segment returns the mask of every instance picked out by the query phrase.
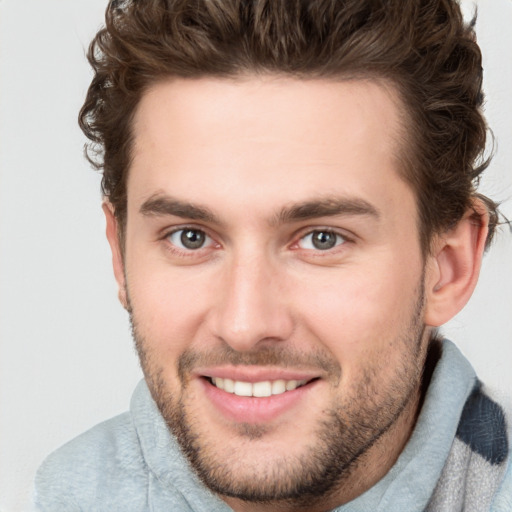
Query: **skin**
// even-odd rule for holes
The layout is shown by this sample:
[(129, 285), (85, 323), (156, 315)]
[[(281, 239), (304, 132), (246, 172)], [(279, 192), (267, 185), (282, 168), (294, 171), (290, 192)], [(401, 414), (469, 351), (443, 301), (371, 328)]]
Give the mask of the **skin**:
[[(119, 246), (115, 214), (106, 203), (107, 229), (122, 302), (130, 312), (143, 369), (153, 397), (202, 479), (235, 510), (327, 510), (355, 498), (376, 483), (393, 464), (410, 436), (418, 413), (421, 377), (431, 329), (455, 314), (469, 298), (477, 278), (485, 234), (485, 222), (471, 222), (469, 213), (456, 228), (434, 240), (432, 255), (424, 258), (420, 248), (415, 195), (398, 173), (402, 120), (400, 102), (391, 86), (367, 81), (302, 81), (272, 76), (225, 79), (174, 80), (156, 84), (142, 97), (134, 121), (134, 156), (127, 185), (128, 205), (124, 253)], [(254, 397), (242, 413), (226, 411), (212, 398), (208, 376), (227, 375), (254, 381), (298, 375), (306, 377), (309, 383), (274, 414), (270, 399)], [(206, 236), (204, 243), (194, 250), (181, 245), (184, 228)], [(326, 234), (336, 241), (333, 247), (320, 249), (314, 246), (311, 235)], [(336, 458), (328, 460), (334, 444)]]

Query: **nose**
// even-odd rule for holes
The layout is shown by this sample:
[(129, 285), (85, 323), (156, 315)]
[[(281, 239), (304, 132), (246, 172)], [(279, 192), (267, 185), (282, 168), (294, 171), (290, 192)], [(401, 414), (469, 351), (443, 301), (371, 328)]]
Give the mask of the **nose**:
[(285, 341), (290, 337), (294, 327), (293, 320), (289, 306), (285, 299), (286, 282), (285, 275), (266, 258), (253, 256), (249, 258), (239, 257), (230, 263), (220, 277), (219, 282), (220, 289), (215, 304), (213, 323), (214, 335), (236, 350), (242, 352), (252, 351), (263, 345)]

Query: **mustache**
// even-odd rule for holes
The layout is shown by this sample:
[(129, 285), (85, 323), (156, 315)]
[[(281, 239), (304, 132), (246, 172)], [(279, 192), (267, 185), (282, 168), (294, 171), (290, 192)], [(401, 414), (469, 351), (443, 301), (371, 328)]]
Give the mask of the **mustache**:
[(197, 367), (230, 365), (235, 366), (273, 366), (281, 368), (306, 369), (321, 370), (337, 380), (341, 377), (341, 367), (334, 357), (327, 352), (318, 350), (307, 352), (302, 352), (290, 347), (286, 348), (269, 346), (250, 352), (239, 352), (227, 345), (222, 347), (202, 351), (187, 349), (179, 356), (177, 363), (178, 375), (181, 382), (185, 382), (192, 371)]

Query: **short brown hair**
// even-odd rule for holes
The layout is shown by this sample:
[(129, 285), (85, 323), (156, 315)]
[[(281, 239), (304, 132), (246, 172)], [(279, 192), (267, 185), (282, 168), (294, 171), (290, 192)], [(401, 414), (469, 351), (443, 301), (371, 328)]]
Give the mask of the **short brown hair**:
[(489, 165), (484, 156), (487, 128), (481, 109), (483, 103), (481, 52), (475, 40), (473, 25), (464, 22), (458, 3), (453, 0), (111, 0), (106, 11), (106, 25), (91, 42), (88, 57), (95, 73), (80, 115), (80, 126), (92, 142), (87, 149), (88, 158), (96, 168), (103, 170), (102, 188), (123, 228), (126, 220), (126, 182), (131, 160), (133, 116), (141, 96), (154, 83), (167, 78), (231, 77), (252, 72), (283, 74), (300, 78), (368, 78), (390, 80), (397, 89), (406, 108), (408, 138), (402, 157), (403, 176), (411, 185), (417, 197), (422, 248), (427, 251), (432, 235), (455, 225), (472, 205), (476, 196), (483, 199), (490, 213), (489, 243), (497, 223), (497, 204), (476, 193), (480, 173)]

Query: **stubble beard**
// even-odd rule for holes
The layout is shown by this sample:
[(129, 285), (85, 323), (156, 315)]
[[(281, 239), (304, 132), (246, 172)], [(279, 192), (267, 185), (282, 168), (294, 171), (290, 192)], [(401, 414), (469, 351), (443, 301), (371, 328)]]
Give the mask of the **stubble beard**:
[[(281, 367), (296, 364), (297, 359), (308, 360), (307, 356), (293, 354), (291, 363), (288, 351), (280, 349), (241, 354), (228, 348), (211, 357), (185, 352), (179, 357), (177, 370), (181, 384), (181, 390), (170, 390), (163, 377), (163, 369), (153, 362), (148, 344), (139, 331), (133, 312), (129, 311), (135, 343), (149, 389), (164, 419), (194, 470), (206, 486), (219, 495), (257, 503), (282, 502), (298, 509), (306, 507), (337, 492), (352, 475), (360, 458), (395, 424), (408, 404), (415, 399), (420, 385), (424, 359), (421, 355), (425, 330), (422, 320), (424, 304), (424, 290), (421, 284), (414, 311), (407, 326), (395, 342), (403, 347), (403, 357), (389, 388), (383, 393), (379, 382), (375, 377), (375, 367), (367, 368), (349, 400), (344, 399), (323, 412), (323, 417), (317, 421), (314, 439), (307, 443), (302, 452), (274, 461), (257, 474), (244, 471), (245, 457), (229, 449), (229, 437), (222, 451), (204, 434), (200, 416), (187, 405), (187, 376), (196, 359), (236, 364), (274, 364)], [(236, 429), (236, 435), (247, 443), (257, 442), (266, 436), (267, 427), (241, 423)], [(339, 381), (341, 367), (325, 353), (312, 358), (325, 369), (329, 367), (333, 382)]]

